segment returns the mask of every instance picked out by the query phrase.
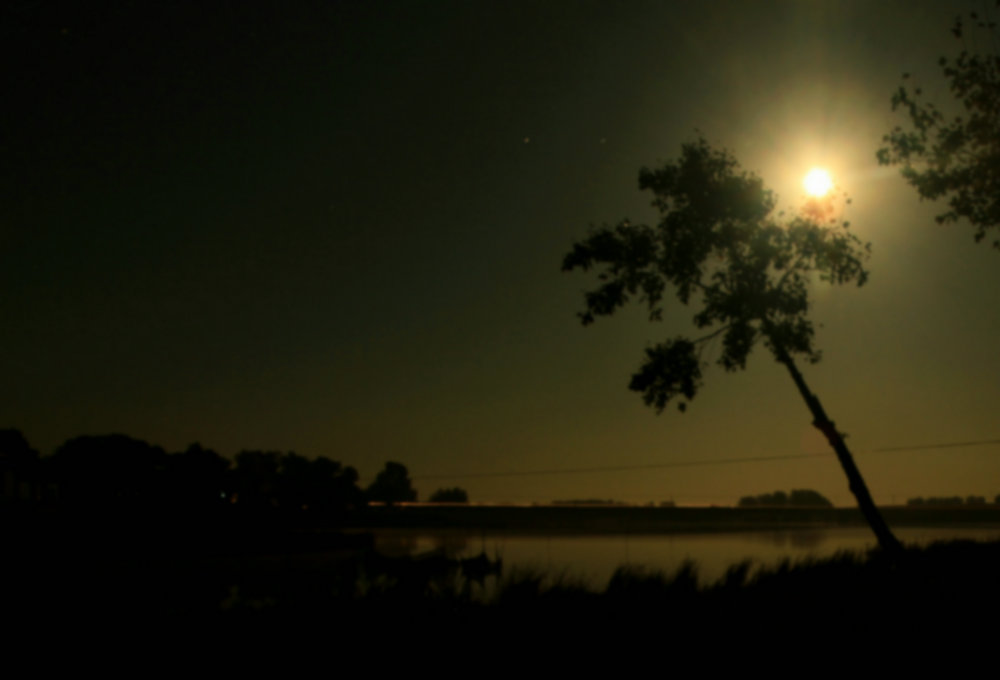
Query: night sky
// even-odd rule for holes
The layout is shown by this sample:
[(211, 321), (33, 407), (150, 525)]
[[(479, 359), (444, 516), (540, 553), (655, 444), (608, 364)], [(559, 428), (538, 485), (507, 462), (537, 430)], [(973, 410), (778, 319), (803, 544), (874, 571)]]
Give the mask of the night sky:
[[(802, 202), (801, 178), (812, 165), (825, 165), (853, 200), (847, 215), (856, 234), (873, 243), (870, 282), (862, 288), (816, 288), (813, 313), (824, 360), (803, 373), (854, 451), (877, 503), (903, 502), (914, 495), (1000, 494), (1000, 445), (882, 452), (884, 448), (1000, 439), (1000, 252), (973, 241), (971, 225), (935, 225), (936, 209), (874, 158), (882, 135), (899, 121), (889, 102), (905, 71), (947, 101), (936, 58), (961, 47), (950, 31), (959, 2), (804, 0), (781, 2), (311, 2), (204, 2), (8, 2), (2, 11), (4, 105), (0, 109), (0, 320), (0, 427), (17, 427), (43, 455), (74, 435), (121, 432), (177, 451), (196, 441), (229, 457), (246, 448), (328, 456), (357, 468), (366, 484), (389, 459), (407, 464), (423, 499), (441, 486), (463, 486), (473, 500), (524, 502), (579, 498), (731, 504), (745, 494), (813, 487), (838, 504), (852, 504), (845, 477), (784, 368), (760, 345), (743, 373), (728, 374), (715, 365), (685, 415), (670, 407), (659, 417), (626, 387), (648, 343), (684, 331), (692, 310), (651, 325), (637, 306), (583, 329), (576, 316), (595, 277), (560, 271), (562, 257), (594, 224), (656, 219), (637, 182), (638, 169), (674, 159), (699, 133), (762, 177), (791, 211)], [(773, 455), (781, 460), (686, 465)], [(563, 470), (563, 474), (488, 475)]]

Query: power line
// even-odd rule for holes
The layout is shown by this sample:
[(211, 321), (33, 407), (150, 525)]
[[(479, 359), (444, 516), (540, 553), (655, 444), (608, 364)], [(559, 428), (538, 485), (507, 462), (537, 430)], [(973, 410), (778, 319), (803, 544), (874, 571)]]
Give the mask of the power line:
[(990, 440), (984, 440), (964, 442), (958, 442), (910, 446), (885, 447), (871, 450), (871, 452), (887, 452), (908, 451), (951, 448), (978, 446), (1000, 444), (1000, 439), (994, 439)]
[(577, 468), (544, 469), (540, 470), (504, 472), (415, 476), (412, 479), (482, 478), (487, 477), (507, 477), (608, 472), (685, 467), (748, 462), (756, 462), (776, 460), (818, 458), (813, 455), (795, 454), (797, 455), (786, 455), (692, 461), (684, 461), (668, 463)]
[[(826, 458), (829, 454), (791, 454), (780, 455), (687, 461), (678, 461), (666, 463), (608, 466), (496, 472), (457, 474), (427, 475), (413, 476), (414, 480), (434, 480), (540, 476), (645, 470), (763, 462), (782, 460), (817, 460)], [(897, 452), (995, 445), (1000, 444), (1000, 439), (888, 447), (876, 448), (861, 453), (870, 453)]]

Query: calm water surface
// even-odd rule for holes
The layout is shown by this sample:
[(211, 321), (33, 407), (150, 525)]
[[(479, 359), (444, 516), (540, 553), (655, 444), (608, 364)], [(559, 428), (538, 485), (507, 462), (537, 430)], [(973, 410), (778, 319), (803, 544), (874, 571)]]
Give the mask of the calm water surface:
[[(785, 559), (796, 561), (830, 556), (842, 550), (865, 551), (876, 546), (870, 528), (848, 528), (810, 529), (645, 535), (536, 536), (468, 533), (455, 531), (385, 530), (376, 532), (376, 549), (384, 554), (397, 556), (443, 549), (452, 557), (470, 557), (485, 551), (489, 557), (501, 556), (506, 574), (518, 569), (538, 569), (549, 575), (584, 582), (593, 588), (603, 588), (617, 567), (626, 564), (641, 565), (646, 568), (672, 572), (689, 559), (696, 563), (700, 582), (705, 583), (717, 581), (732, 564), (748, 559), (756, 566), (774, 565)], [(906, 544), (926, 545), (935, 541), (957, 539), (1000, 540), (1000, 527), (980, 527), (950, 528), (898, 528), (895, 535)]]

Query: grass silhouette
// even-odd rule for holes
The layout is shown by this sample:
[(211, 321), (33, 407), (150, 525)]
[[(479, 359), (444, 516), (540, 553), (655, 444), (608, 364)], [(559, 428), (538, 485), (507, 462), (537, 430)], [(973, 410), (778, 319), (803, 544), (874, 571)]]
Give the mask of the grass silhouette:
[(881, 552), (841, 552), (829, 557), (762, 565), (747, 560), (733, 564), (717, 581), (703, 581), (694, 561), (668, 572), (638, 565), (623, 565), (599, 588), (568, 571), (551, 571), (536, 567), (511, 567), (501, 571), (488, 560), (474, 559), (463, 572), (462, 562), (442, 555), (386, 559), (365, 550), (334, 555), (321, 551), (285, 552), (269, 549), (265, 554), (185, 551), (176, 546), (157, 552), (130, 545), (106, 546), (74, 561), (67, 556), (83, 554), (77, 545), (34, 544), (34, 550), (10, 550), (3, 592), (11, 618), (27, 622), (69, 618), (88, 619), (97, 611), (121, 621), (193, 620), (214, 626), (301, 625), (348, 637), (376, 629), (385, 635), (423, 635), (446, 630), (505, 639), (514, 631), (543, 640), (562, 630), (607, 640), (640, 633), (675, 639), (785, 639), (846, 630), (852, 635), (901, 636), (909, 641), (975, 625), (1000, 604), (1000, 542), (950, 541), (921, 547), (909, 546), (897, 557)]

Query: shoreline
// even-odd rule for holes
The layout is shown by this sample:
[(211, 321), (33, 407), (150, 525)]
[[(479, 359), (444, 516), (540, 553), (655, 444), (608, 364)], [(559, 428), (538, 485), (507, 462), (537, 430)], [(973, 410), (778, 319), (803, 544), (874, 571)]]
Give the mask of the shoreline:
[[(590, 506), (506, 506), (412, 505), (395, 507), (370, 507), (363, 513), (351, 517), (342, 527), (346, 530), (394, 529), (496, 531), (530, 534), (645, 534), (706, 533), (867, 526), (858, 508), (769, 508)], [(890, 527), (929, 527), (1000, 526), (1000, 506), (987, 505), (978, 507), (935, 508), (899, 506), (880, 508)]]

